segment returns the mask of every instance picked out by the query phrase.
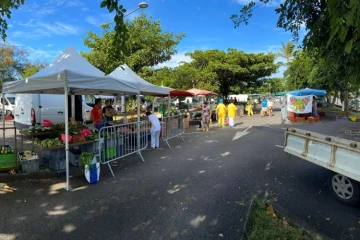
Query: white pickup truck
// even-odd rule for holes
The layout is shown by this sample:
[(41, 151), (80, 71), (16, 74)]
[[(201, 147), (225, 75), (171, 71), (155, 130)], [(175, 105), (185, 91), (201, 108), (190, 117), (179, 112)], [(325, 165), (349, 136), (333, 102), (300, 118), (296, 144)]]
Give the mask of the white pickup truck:
[(290, 128), (286, 130), (285, 134), (284, 151), (287, 153), (308, 161), (325, 168), (329, 170), (328, 184), (330, 189), (337, 199), (346, 204), (350, 205), (354, 205), (358, 203), (360, 199), (360, 142), (352, 139), (360, 138), (360, 124), (358, 123), (354, 125), (352, 125), (353, 129), (337, 127), (336, 125), (327, 125), (323, 127), (324, 132), (336, 131), (340, 133), (332, 135), (341, 135), (341, 138), (336, 136), (326, 135), (307, 130), (294, 128)]

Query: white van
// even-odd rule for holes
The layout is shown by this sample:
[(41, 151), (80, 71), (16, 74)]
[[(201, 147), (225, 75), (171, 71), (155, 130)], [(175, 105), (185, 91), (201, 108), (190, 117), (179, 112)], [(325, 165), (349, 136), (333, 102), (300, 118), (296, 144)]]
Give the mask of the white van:
[(2, 112), (3, 106), (4, 103), (5, 107), (4, 105), (5, 111), (5, 116), (10, 116), (14, 114), (15, 106), (15, 94), (5, 94), (4, 96), (4, 100), (1, 96), (1, 93), (0, 95), (1, 99), (0, 100), (0, 112)]
[[(27, 128), (32, 125), (32, 109), (34, 109), (35, 114), (36, 124), (41, 124), (42, 120), (46, 119), (51, 120), (54, 124), (59, 123), (63, 123), (65, 120), (65, 102), (64, 95), (56, 94), (16, 94), (15, 103), (15, 109), (14, 118), (15, 126), (20, 129)], [(76, 121), (90, 121), (90, 113), (95, 103), (95, 97), (91, 95), (75, 95), (75, 117)], [(71, 116), (71, 96), (68, 96), (68, 102), (69, 116)]]

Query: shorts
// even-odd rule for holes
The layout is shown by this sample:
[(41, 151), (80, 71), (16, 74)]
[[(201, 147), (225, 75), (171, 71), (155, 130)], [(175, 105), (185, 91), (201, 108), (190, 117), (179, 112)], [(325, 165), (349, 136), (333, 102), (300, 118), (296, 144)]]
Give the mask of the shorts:
[(262, 107), (262, 111), (265, 112), (267, 111), (267, 107)]
[(209, 124), (210, 122), (210, 116), (208, 115), (209, 116), (204, 116), (202, 119), (203, 123), (205, 124)]

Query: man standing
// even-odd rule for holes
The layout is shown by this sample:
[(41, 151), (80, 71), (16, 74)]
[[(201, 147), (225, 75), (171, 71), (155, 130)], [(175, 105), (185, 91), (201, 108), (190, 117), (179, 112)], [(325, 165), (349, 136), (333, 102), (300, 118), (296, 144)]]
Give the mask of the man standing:
[(223, 99), (220, 99), (219, 102), (218, 106), (217, 104), (216, 110), (218, 117), (218, 126), (221, 127), (225, 128), (225, 122), (226, 112), (227, 108), (226, 107), (223, 103)]
[(102, 124), (104, 120), (103, 121), (102, 105), (102, 101), (100, 98), (96, 98), (98, 99), (95, 99), (95, 105), (91, 111), (90, 116), (90, 120), (94, 121), (93, 122), (94, 128), (97, 128), (95, 129), (99, 130), (102, 128)]
[(209, 131), (209, 127), (211, 116), (211, 111), (209, 107), (208, 108), (208, 104), (205, 100), (203, 103), (202, 110), (202, 115), (203, 127), (203, 131)]
[(251, 99), (249, 97), (247, 100), (247, 104), (246, 109), (247, 107), (248, 116), (253, 115), (253, 111), (252, 107), (253, 109), (253, 104)]
[(234, 126), (234, 122), (236, 115), (237, 108), (234, 103), (234, 102), (233, 98), (227, 108), (228, 110), (229, 124), (230, 128), (233, 128)]
[(273, 115), (272, 116), (273, 109), (273, 102), (272, 98), (269, 98), (268, 103), (268, 114), (271, 118)]
[(268, 109), (267, 110), (267, 105), (268, 103), (266, 99), (267, 98), (264, 98), (261, 104), (262, 104), (261, 115), (261, 117), (264, 117), (265, 116)]
[(159, 119), (155, 115), (150, 112), (146, 112), (146, 117), (147, 115), (148, 120), (151, 124), (151, 130), (150, 128), (151, 138), (151, 147), (154, 149), (159, 148), (159, 140), (161, 127)]

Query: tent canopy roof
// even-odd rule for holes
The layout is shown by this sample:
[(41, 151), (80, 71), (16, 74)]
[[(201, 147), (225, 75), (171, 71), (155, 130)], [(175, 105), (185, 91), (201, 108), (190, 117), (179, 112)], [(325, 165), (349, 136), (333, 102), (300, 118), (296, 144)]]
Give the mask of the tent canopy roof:
[(169, 88), (158, 86), (150, 83), (145, 80), (139, 76), (133, 71), (125, 64), (123, 64), (115, 69), (114, 71), (109, 74), (109, 76), (119, 79), (123, 80), (126, 83), (130, 84), (138, 89), (139, 89), (140, 93), (146, 95), (168, 95), (170, 90)]
[(287, 94), (295, 96), (314, 95), (319, 96), (325, 96), (326, 94), (326, 90), (322, 90), (306, 88), (304, 89), (302, 89), (288, 92)]
[(191, 93), (195, 96), (200, 95), (217, 95), (217, 94), (211, 91), (198, 89), (194, 88), (188, 90), (187, 91)]
[(56, 94), (64, 94), (64, 88), (67, 86), (72, 94), (81, 95), (116, 95), (121, 93), (138, 94), (139, 92), (135, 87), (111, 77), (105, 77), (103, 72), (93, 66), (77, 52), (72, 47), (68, 47), (64, 52), (49, 65), (32, 76), (21, 80), (4, 83), (3, 88), (3, 93), (33, 93)]

